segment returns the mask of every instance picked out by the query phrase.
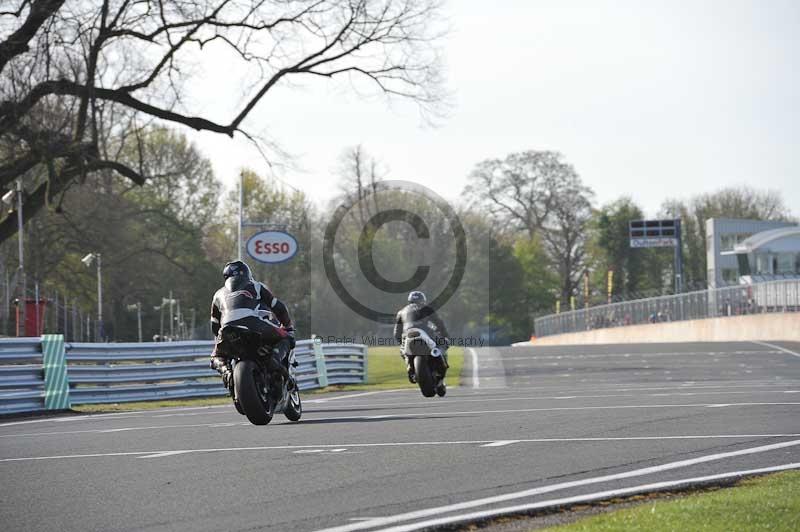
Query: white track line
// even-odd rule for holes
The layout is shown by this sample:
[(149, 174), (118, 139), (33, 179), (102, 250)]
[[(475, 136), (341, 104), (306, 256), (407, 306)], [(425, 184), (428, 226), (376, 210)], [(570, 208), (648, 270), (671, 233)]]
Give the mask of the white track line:
[[(494, 410), (442, 411), (425, 413), (425, 419), (460, 415), (532, 413), (538, 412), (576, 411), (647, 409), (715, 408), (749, 407), (760, 406), (799, 406), (800, 402), (746, 402), (744, 403), (704, 403), (682, 404), (626, 405), (558, 407)], [(58, 431), (0, 435), (0, 439), (20, 437), (34, 437), (77, 434), (109, 434), (145, 430), (183, 429), (188, 428), (211, 428), (220, 427), (221, 423), (206, 423), (204, 424), (183, 424), (124, 427), (109, 429), (93, 429), (69, 431)], [(306, 418), (310, 420), (341, 421), (367, 419), (371, 420), (396, 418), (419, 417), (421, 413), (414, 412), (410, 413), (398, 413), (375, 415), (352, 415)], [(248, 422), (240, 422), (241, 426), (249, 426)]]
[(472, 373), (472, 388), (476, 389), (480, 388), (479, 374), (478, 363), (478, 358), (476, 352), (473, 348), (469, 348), (468, 351), (471, 355)]
[(393, 393), (400, 392), (406, 392), (411, 391), (408, 389), (394, 389), (390, 390), (383, 390), (366, 392), (343, 395), (327, 398), (304, 400), (303, 403), (324, 403), (337, 400), (344, 399), (359, 397), (369, 396), (379, 394)]
[(145, 412), (141, 411), (132, 411), (130, 412), (125, 412), (102, 414), (61, 416), (57, 417), (47, 417), (39, 419), (25, 420), (0, 423), (0, 427), (53, 422), (84, 421), (89, 421), (97, 419), (104, 419), (118, 417), (140, 417)]
[(771, 346), (774, 349), (766, 350), (728, 351), (711, 352), (707, 351), (689, 352), (663, 352), (641, 353), (617, 353), (579, 354), (575, 353), (553, 354), (545, 354), (524, 356), (503, 357), (503, 361), (526, 361), (549, 360), (583, 359), (606, 358), (639, 358), (678, 357), (685, 356), (689, 357), (718, 356), (741, 356), (755, 354), (776, 354), (780, 352), (777, 347)]
[(353, 532), (359, 530), (371, 529), (427, 517), (518, 499), (571, 488), (647, 475), (729, 458), (766, 452), (800, 445), (800, 439), (786, 442), (703, 456), (696, 458), (643, 468), (615, 474), (559, 483), (512, 493), (472, 500), (454, 504), (414, 511), (387, 517), (324, 529), (316, 532)]
[(178, 450), (176, 451), (168, 451), (152, 454), (140, 456), (136, 458), (142, 459), (157, 458), (182, 454), (186, 454), (187, 451)]
[[(232, 404), (225, 404), (223, 405), (216, 405), (192, 407), (173, 407), (121, 412), (115, 412), (98, 414), (76, 415), (49, 417), (0, 423), (0, 427), (51, 422), (59, 423), (77, 421), (90, 421), (119, 418), (166, 417), (164, 413), (197, 410), (204, 410), (226, 408), (230, 408)], [(149, 414), (160, 414), (158, 415), (147, 415)]]
[[(769, 394), (800, 393), (800, 389), (779, 390), (737, 391), (692, 392), (685, 388), (675, 388), (688, 391), (668, 393), (618, 394), (575, 395), (500, 397), (467, 398), (470, 396), (461, 396), (457, 398), (458, 403), (475, 402), (521, 401), (538, 400), (561, 400), (607, 398), (665, 397), (682, 397), (708, 395), (748, 395)], [(367, 403), (371, 407), (384, 406), (389, 407), (415, 406), (428, 408), (431, 402), (425, 401), (415, 401), (413, 402), (399, 402)], [(322, 412), (329, 409), (340, 409), (344, 407), (352, 407), (355, 412), (365, 405), (353, 403), (355, 404), (339, 404), (334, 407), (328, 407), (322, 406), (308, 411), (308, 413)]]
[(714, 475), (654, 483), (625, 488), (538, 502), (458, 515), (376, 530), (375, 532), (410, 532), (430, 527), (481, 520), (499, 516), (526, 512), (553, 507), (559, 507), (581, 503), (593, 502), (622, 496), (662, 491), (668, 488), (685, 487), (693, 485), (737, 479), (747, 476), (770, 473), (795, 469), (800, 469), (800, 463), (791, 463), (772, 467), (723, 473)]
[[(59, 423), (81, 421), (102, 421), (106, 419), (120, 419), (154, 417), (168, 417), (170, 412), (205, 410), (230, 409), (232, 404), (217, 405), (196, 407), (175, 407), (147, 410), (98, 414), (47, 417), (0, 423), (0, 428), (8, 426), (47, 423)], [(627, 391), (684, 389), (707, 388), (711, 389), (720, 388), (781, 387), (790, 387), (800, 385), (800, 381), (795, 379), (784, 382), (776, 381), (728, 381), (718, 384), (711, 385), (702, 383), (705, 381), (686, 383), (675, 386), (647, 387), (631, 387), (621, 388), (617, 385), (602, 385), (598, 384), (581, 391), (602, 391), (608, 388), (618, 392)], [(520, 391), (534, 389), (539, 391), (558, 390), (565, 388), (561, 386), (538, 386), (536, 387), (516, 387), (515, 391)], [(198, 412), (197, 415), (208, 414), (226, 414), (230, 412)], [(569, 386), (570, 396), (579, 389), (575, 386)], [(418, 393), (413, 389), (403, 389), (399, 391)], [(457, 389), (459, 387), (447, 387), (451, 390)], [(468, 395), (458, 395), (457, 397), (468, 397)], [(484, 387), (485, 390), (496, 387)], [(304, 403), (311, 400), (304, 399)], [(495, 389), (504, 389), (502, 386)]]
[(499, 447), (509, 445), (516, 443), (520, 443), (520, 440), (497, 440), (499, 441), (494, 441), (488, 444), (482, 445), (480, 446), (483, 447)]
[(765, 342), (757, 341), (753, 341), (752, 343), (761, 345), (769, 347), (791, 355), (800, 358), (800, 354), (785, 348)]
[[(156, 455), (167, 456), (174, 454), (225, 452), (231, 452), (312, 449), (347, 448), (377, 448), (460, 445), (481, 445), (494, 443), (499, 440), (458, 440), (452, 441), (392, 442), (288, 445), (244, 447), (211, 448), (122, 452), (42, 456), (35, 457), (1, 458), (0, 463), (7, 462), (33, 461), (63, 459), (130, 456), (139, 456), (146, 455), (152, 458)], [(653, 441), (688, 440), (787, 438), (800, 437), (800, 433), (787, 433), (785, 434), (747, 434), (652, 436), (610, 437), (543, 438), (514, 440), (517, 443), (586, 443)], [(773, 445), (782, 446), (800, 444), (800, 439), (795, 442), (785, 442)]]

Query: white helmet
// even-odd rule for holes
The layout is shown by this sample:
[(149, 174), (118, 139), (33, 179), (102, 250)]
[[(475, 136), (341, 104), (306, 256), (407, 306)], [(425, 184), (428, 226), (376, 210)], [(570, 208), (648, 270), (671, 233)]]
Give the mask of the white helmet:
[(411, 291), (408, 296), (408, 302), (413, 304), (426, 305), (426, 297), (424, 293), (420, 291)]

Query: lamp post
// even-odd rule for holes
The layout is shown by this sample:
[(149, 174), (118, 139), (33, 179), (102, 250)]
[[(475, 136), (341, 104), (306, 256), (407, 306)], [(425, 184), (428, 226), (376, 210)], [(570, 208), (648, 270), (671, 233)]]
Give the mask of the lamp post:
[(24, 191), (21, 177), (16, 181), (16, 190), (10, 190), (2, 197), (2, 201), (12, 207), (15, 198), (17, 202), (18, 244), (18, 249), (19, 265), (18, 270), (20, 278), (21, 288), (21, 296), (19, 299), (19, 306), (21, 329), (19, 322), (17, 328), (17, 336), (24, 336), (25, 332), (27, 303), (26, 290), (26, 278), (24, 266), (24, 245), (23, 225), (24, 221), (23, 216), (23, 197)]
[(174, 325), (173, 310), (175, 301), (172, 297), (172, 290), (169, 293), (169, 308), (170, 314), (169, 312), (170, 326), (170, 341), (174, 341)]
[(138, 336), (138, 340), (140, 343), (143, 341), (142, 330), (141, 307), (141, 303), (137, 302), (136, 304), (127, 305), (127, 309), (130, 311), (137, 311)]
[(96, 339), (102, 339), (104, 336), (102, 309), (102, 268), (101, 255), (98, 253), (90, 253), (81, 259), (86, 267), (90, 267), (94, 261), (97, 265), (97, 290), (98, 308), (97, 329), (98, 331)]
[(154, 310), (160, 310), (160, 333), (161, 341), (164, 341), (164, 309), (167, 304), (169, 307), (170, 335), (171, 340), (174, 333), (173, 314), (173, 306), (176, 302), (176, 300), (172, 298), (172, 291), (169, 292), (170, 298), (162, 298), (161, 304), (157, 306), (154, 306)]

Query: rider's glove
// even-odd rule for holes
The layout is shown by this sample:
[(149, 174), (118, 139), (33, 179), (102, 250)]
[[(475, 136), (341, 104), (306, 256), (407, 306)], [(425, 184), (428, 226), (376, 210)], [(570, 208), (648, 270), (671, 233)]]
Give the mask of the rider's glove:
[(291, 348), (292, 350), (296, 346), (296, 342), (295, 335), (296, 337), (296, 332), (293, 326), (288, 327), (284, 329), (288, 334), (288, 338), (290, 342)]

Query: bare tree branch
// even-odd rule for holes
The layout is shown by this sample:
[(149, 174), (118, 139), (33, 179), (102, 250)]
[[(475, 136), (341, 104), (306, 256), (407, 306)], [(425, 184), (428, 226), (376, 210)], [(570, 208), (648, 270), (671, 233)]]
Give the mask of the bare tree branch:
[[(20, 28), (9, 36), (6, 40), (0, 43), (0, 72), (2, 72), (7, 63), (16, 56), (29, 50), (28, 44), (33, 38), (44, 22), (63, 6), (64, 0), (34, 0), (30, 7), (30, 10), (27, 18)], [(25, 4), (22, 5), (17, 13), (20, 13)]]

